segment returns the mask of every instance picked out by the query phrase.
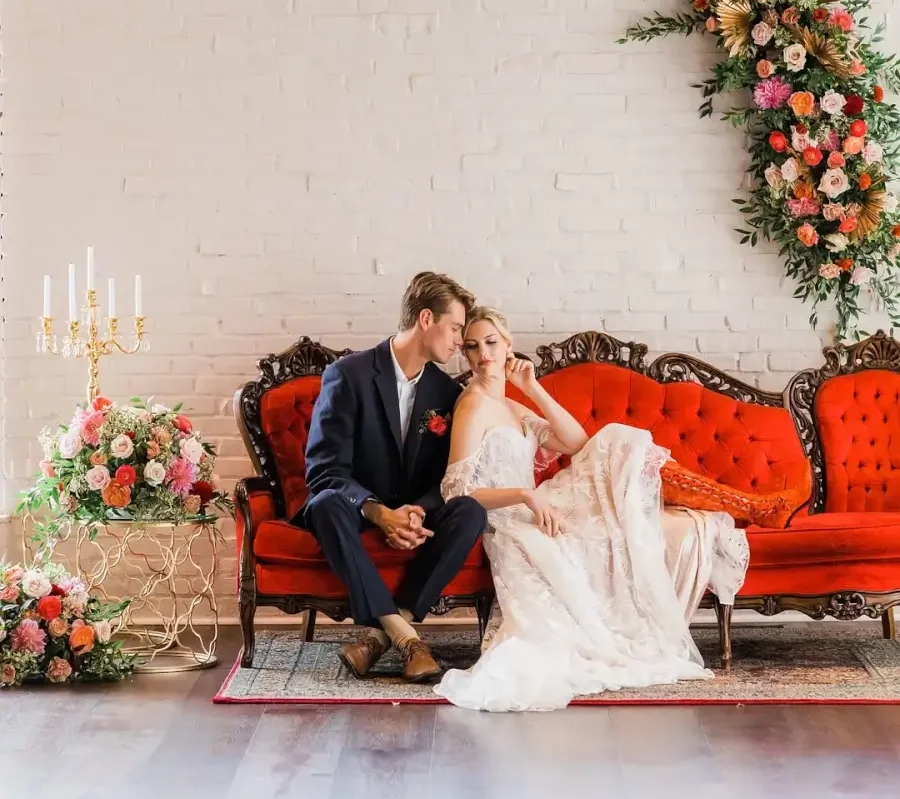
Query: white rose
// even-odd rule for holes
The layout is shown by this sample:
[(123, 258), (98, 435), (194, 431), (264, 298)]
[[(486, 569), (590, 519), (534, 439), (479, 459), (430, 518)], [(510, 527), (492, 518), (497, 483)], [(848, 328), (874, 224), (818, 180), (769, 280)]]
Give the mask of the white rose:
[(846, 100), (843, 95), (833, 90), (830, 90), (821, 97), (820, 104), (822, 111), (831, 115), (838, 114), (843, 110)]
[(115, 457), (120, 459), (130, 457), (134, 451), (134, 446), (130, 437), (124, 434), (120, 434), (113, 441), (110, 446), (111, 454)]
[(164, 482), (166, 475), (166, 469), (160, 462), (153, 460), (149, 460), (145, 466), (143, 475), (146, 482), (151, 486), (156, 487), (160, 485)]
[(168, 413), (172, 410), (170, 408), (164, 405), (160, 404), (153, 404), (151, 407), (151, 412), (154, 414), (163, 414)]
[(131, 415), (141, 422), (147, 422), (150, 420), (151, 416), (150, 412), (143, 408), (132, 406), (127, 406), (125, 410)]
[(785, 48), (783, 52), (783, 57), (788, 71), (797, 72), (801, 70), (805, 67), (807, 51), (801, 44), (795, 43)]
[(93, 628), (99, 642), (106, 643), (110, 640), (111, 634), (111, 626), (109, 620), (99, 620), (93, 622), (91, 625)]
[(849, 189), (850, 185), (846, 175), (841, 168), (827, 170), (822, 177), (818, 189), (829, 198), (833, 199)]
[(83, 444), (81, 437), (77, 431), (69, 431), (60, 437), (58, 444), (61, 457), (65, 459), (71, 459), (75, 457), (82, 448)]
[(888, 213), (892, 213), (897, 210), (898, 206), (898, 201), (896, 196), (892, 194), (888, 194), (885, 203), (885, 208)]
[(85, 479), (90, 490), (103, 490), (111, 481), (110, 473), (107, 467), (102, 465), (98, 465), (91, 468), (85, 475)]
[(752, 30), (752, 36), (754, 43), (761, 47), (766, 45), (771, 39), (774, 33), (772, 28), (766, 22), (759, 22)]
[(849, 242), (848, 238), (842, 233), (833, 233), (825, 236), (826, 248), (832, 252), (841, 252), (848, 246)]
[(765, 171), (765, 179), (770, 187), (777, 189), (785, 182), (779, 167), (773, 163)]
[(793, 129), (792, 138), (792, 148), (797, 151), (801, 152), (808, 147), (815, 147), (818, 142), (807, 133), (802, 134)]
[(783, 178), (790, 183), (794, 182), (799, 177), (799, 170), (798, 165), (795, 159), (790, 158), (781, 166), (781, 173)]
[(202, 445), (196, 438), (192, 437), (183, 440), (180, 446), (182, 455), (193, 464), (199, 464), (204, 452)]
[(52, 589), (51, 582), (43, 573), (36, 571), (26, 571), (22, 578), (21, 587), (26, 595), (35, 599), (39, 599), (50, 594)]
[(873, 141), (869, 141), (865, 146), (862, 154), (864, 161), (868, 164), (876, 163), (881, 161), (883, 157), (883, 149), (881, 145)]
[(850, 282), (852, 285), (861, 286), (868, 284), (871, 278), (871, 274), (870, 270), (862, 266), (857, 266), (853, 271), (850, 278)]

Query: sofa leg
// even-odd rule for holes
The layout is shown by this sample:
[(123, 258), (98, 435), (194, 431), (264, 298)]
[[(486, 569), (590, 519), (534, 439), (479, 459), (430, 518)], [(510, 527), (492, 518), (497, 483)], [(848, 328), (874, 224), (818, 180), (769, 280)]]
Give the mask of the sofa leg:
[(480, 640), (484, 638), (495, 596), (494, 591), (476, 595), (476, 613), (478, 622), (479, 636)]
[(722, 667), (726, 672), (732, 669), (731, 620), (733, 605), (721, 603), (715, 598), (715, 608), (718, 624), (720, 641), (721, 659)]
[(893, 608), (888, 608), (882, 613), (883, 637), (886, 639), (894, 639), (896, 636), (896, 626)]
[(314, 639), (317, 611), (314, 609), (308, 609), (305, 613), (305, 619), (303, 623), (304, 640), (310, 643)]
[(241, 591), (239, 602), (239, 611), (243, 645), (241, 660), (241, 668), (252, 668), (255, 648), (255, 636), (254, 621), (256, 606), (255, 593)]

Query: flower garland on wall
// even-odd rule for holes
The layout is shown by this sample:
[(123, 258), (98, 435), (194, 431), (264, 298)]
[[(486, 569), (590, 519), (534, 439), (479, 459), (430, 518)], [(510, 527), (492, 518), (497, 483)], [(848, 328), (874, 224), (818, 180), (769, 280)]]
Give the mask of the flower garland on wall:
[(900, 254), (900, 217), (897, 200), (886, 184), (896, 176), (900, 122), (897, 107), (885, 101), (883, 84), (894, 90), (900, 85), (900, 62), (875, 51), (871, 45), (882, 40), (883, 24), (871, 29), (867, 42), (860, 35), (868, 20), (856, 16), (868, 6), (868, 0), (847, 0), (842, 4), (820, 0), (693, 0), (690, 10), (669, 17), (657, 13), (630, 27), (619, 42), (646, 41), (673, 33), (705, 32), (716, 37), (725, 57), (712, 68), (712, 77), (698, 85), (705, 99), (700, 108), (700, 117), (711, 116), (713, 95), (748, 90), (753, 103), (724, 113), (723, 118), (748, 134), (751, 159), (748, 170), (753, 186), (748, 197), (736, 200), (751, 229), (737, 229), (743, 241), (755, 246), (760, 235), (778, 244), (786, 274), (798, 284), (794, 295), (811, 304), (810, 325), (817, 326), (819, 304), (830, 302), (837, 308), (837, 338), (858, 337), (859, 297), (863, 289), (880, 297), (893, 325), (900, 325), (900, 284), (897, 259)]

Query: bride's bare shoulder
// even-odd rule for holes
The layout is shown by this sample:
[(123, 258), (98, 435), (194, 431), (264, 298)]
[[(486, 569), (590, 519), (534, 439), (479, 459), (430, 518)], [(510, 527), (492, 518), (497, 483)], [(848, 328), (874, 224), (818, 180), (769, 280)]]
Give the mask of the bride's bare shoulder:
[(461, 413), (471, 413), (477, 411), (487, 401), (487, 397), (481, 392), (470, 387), (462, 391), (456, 401), (455, 408), (455, 412), (458, 416)]

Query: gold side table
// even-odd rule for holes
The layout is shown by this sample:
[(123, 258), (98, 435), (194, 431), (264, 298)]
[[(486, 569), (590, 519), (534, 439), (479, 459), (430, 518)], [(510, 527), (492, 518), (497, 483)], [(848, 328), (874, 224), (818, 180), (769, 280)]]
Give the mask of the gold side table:
[[(52, 559), (65, 565), (71, 573), (84, 581), (89, 592), (109, 602), (130, 598), (131, 602), (123, 614), (115, 634), (124, 639), (123, 650), (138, 654), (135, 672), (176, 672), (207, 668), (218, 662), (215, 653), (218, 634), (218, 610), (214, 589), (217, 566), (217, 549), (222, 540), (217, 521), (191, 522), (180, 525), (169, 522), (122, 521), (103, 524), (73, 524), (45, 547), (52, 548)], [(31, 549), (23, 539), (23, 551)], [(195, 616), (206, 617), (195, 623)]]

